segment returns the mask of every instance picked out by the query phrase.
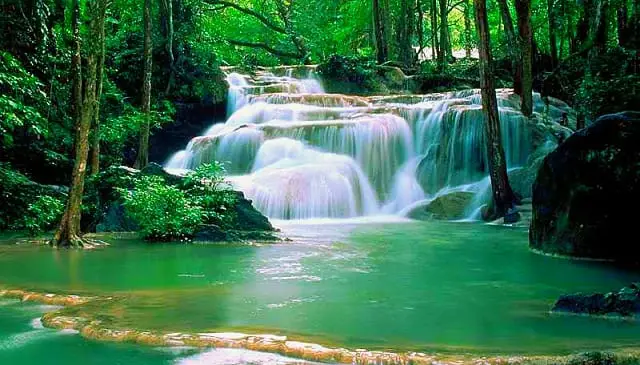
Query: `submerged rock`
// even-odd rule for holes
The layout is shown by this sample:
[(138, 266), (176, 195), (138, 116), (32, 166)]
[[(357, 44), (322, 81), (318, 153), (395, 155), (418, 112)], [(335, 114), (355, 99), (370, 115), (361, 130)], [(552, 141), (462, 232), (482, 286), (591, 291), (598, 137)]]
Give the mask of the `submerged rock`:
[(640, 262), (640, 245), (638, 240), (629, 238), (636, 236), (637, 215), (628, 213), (640, 204), (640, 112), (626, 112), (602, 116), (592, 125), (574, 134), (544, 159), (533, 187), (533, 215), (530, 231), (530, 247), (542, 251), (583, 257), (609, 259), (636, 263)]
[(563, 295), (557, 300), (552, 309), (553, 312), (560, 312), (580, 314), (597, 315), (631, 317), (635, 317), (640, 316), (640, 289), (636, 283), (624, 288), (617, 292), (612, 292), (605, 294), (600, 293), (592, 294), (577, 294)]
[(410, 218), (420, 220), (427, 220), (431, 219), (442, 220), (454, 220), (466, 218), (467, 209), (471, 203), (475, 195), (469, 192), (455, 192), (449, 194), (443, 195), (423, 205), (420, 205), (412, 209), (407, 215)]

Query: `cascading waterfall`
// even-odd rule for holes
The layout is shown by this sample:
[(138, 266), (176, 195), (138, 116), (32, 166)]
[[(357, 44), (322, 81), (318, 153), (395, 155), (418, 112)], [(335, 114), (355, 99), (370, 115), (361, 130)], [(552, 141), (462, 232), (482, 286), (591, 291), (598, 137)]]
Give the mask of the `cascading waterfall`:
[[(175, 154), (165, 166), (169, 171), (191, 169), (215, 160), (226, 163), (229, 181), (253, 201), (256, 207), (271, 219), (343, 218), (381, 214), (404, 214), (409, 207), (453, 191), (469, 191), (478, 193), (479, 198), (474, 200), (476, 205), (484, 203), (479, 194), (486, 194), (488, 183), (488, 164), (479, 90), (472, 90), (424, 95), (403, 95), (364, 97), (325, 93), (310, 67), (290, 68), (282, 67), (269, 70), (260, 70), (251, 76), (228, 72), (229, 93), (228, 118), (226, 123), (213, 125), (203, 136), (195, 137), (184, 150)], [(497, 91), (503, 141), (508, 167), (515, 168), (524, 165), (532, 150), (532, 124), (518, 111), (520, 99), (509, 90), (503, 89)], [(556, 117), (571, 109), (563, 102), (553, 99), (545, 105), (539, 95), (534, 94), (535, 109)]]

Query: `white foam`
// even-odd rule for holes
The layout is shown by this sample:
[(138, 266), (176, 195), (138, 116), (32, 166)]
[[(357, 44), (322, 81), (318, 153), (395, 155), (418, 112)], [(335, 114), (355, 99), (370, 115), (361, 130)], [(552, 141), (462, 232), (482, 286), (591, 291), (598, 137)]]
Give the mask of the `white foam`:
[(210, 351), (176, 360), (176, 365), (236, 365), (244, 364), (267, 365), (311, 364), (309, 362), (286, 357), (280, 355), (239, 349), (215, 349)]

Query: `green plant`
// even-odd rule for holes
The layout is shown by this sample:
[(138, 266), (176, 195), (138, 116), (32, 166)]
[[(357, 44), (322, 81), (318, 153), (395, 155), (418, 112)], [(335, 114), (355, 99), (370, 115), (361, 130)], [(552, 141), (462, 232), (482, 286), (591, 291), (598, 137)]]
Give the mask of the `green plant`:
[(222, 227), (228, 226), (232, 224), (235, 218), (235, 211), (232, 209), (236, 202), (236, 195), (224, 179), (225, 170), (224, 165), (216, 161), (210, 164), (204, 164), (200, 166), (194, 171), (187, 175), (185, 179), (185, 187), (190, 195), (203, 210), (205, 223), (218, 225)]
[(176, 186), (168, 185), (161, 176), (143, 176), (136, 179), (132, 190), (120, 189), (124, 202), (126, 213), (138, 223), (145, 238), (154, 241), (167, 241), (188, 239), (194, 235), (198, 226), (202, 223), (204, 215), (203, 209), (196, 200), (191, 199), (185, 191)]
[(21, 223), (23, 227), (33, 236), (51, 229), (59, 222), (64, 211), (64, 205), (63, 201), (55, 197), (43, 195), (38, 197), (36, 201), (32, 203), (28, 206), (26, 215)]

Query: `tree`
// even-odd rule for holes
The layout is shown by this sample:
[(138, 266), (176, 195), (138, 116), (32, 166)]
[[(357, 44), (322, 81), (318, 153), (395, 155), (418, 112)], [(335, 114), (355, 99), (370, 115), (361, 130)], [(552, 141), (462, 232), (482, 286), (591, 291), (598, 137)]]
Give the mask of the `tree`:
[(501, 19), (503, 23), (509, 51), (508, 53), (512, 63), (513, 76), (514, 82), (513, 86), (515, 94), (521, 95), (522, 91), (521, 58), (520, 52), (519, 50), (520, 46), (516, 36), (512, 18), (507, 2), (507, 0), (497, 0), (499, 6)]
[(376, 59), (379, 64), (385, 63), (389, 58), (388, 39), (389, 11), (388, 0), (372, 0), (373, 33), (374, 43), (375, 43)]
[(527, 117), (531, 117), (533, 110), (533, 103), (532, 98), (533, 70), (532, 66), (533, 56), (532, 48), (533, 44), (531, 24), (531, 0), (515, 0), (515, 5), (517, 14), (519, 39), (521, 55), (521, 62), (520, 60), (522, 89), (521, 96), (521, 112)]
[(432, 60), (440, 60), (440, 55), (441, 51), (440, 48), (440, 44), (438, 34), (438, 24), (437, 5), (436, 0), (431, 0), (430, 9), (431, 26), (432, 46)]
[(101, 1), (99, 6), (103, 7), (99, 11), (98, 27), (100, 52), (98, 57), (97, 66), (97, 83), (96, 98), (97, 102), (95, 108), (94, 118), (92, 126), (92, 130), (91, 175), (95, 175), (99, 172), (100, 164), (100, 107), (102, 95), (104, 74), (104, 68), (106, 47), (105, 28), (106, 6), (107, 6), (106, 1)]
[(135, 167), (141, 169), (147, 166), (148, 162), (149, 138), (150, 133), (151, 101), (152, 58), (152, 49), (151, 18), (151, 0), (144, 0), (144, 13), (143, 17), (144, 27), (144, 46), (143, 50), (144, 56), (144, 70), (142, 90), (142, 111), (145, 115), (145, 119), (140, 128), (140, 136), (138, 152)]
[(89, 30), (89, 35), (86, 40), (85, 78), (83, 80), (82, 65), (82, 53), (80, 35), (80, 0), (74, 0), (72, 12), (72, 28), (74, 53), (72, 64), (73, 86), (73, 103), (76, 134), (75, 139), (75, 159), (70, 190), (64, 213), (59, 226), (51, 243), (58, 247), (81, 247), (85, 245), (86, 241), (82, 239), (80, 225), (82, 200), (84, 189), (84, 182), (86, 173), (89, 147), (89, 132), (96, 108), (97, 61), (101, 54), (100, 34), (104, 31), (100, 28), (105, 24), (100, 20), (105, 18), (106, 0), (100, 0), (88, 1), (86, 5), (90, 17)]
[(478, 45), (479, 55), (480, 83), (481, 88), (482, 108), (485, 119), (485, 131), (488, 148), (488, 158), (493, 200), (493, 211), (491, 215), (495, 217), (503, 216), (515, 205), (515, 196), (509, 183), (505, 155), (502, 143), (497, 101), (495, 90), (492, 66), (492, 53), (490, 47), (490, 36), (486, 6), (486, 0), (474, 0), (476, 26), (479, 39)]
[(558, 51), (557, 47), (556, 26), (556, 10), (554, 4), (554, 0), (547, 0), (547, 2), (549, 37), (550, 52), (552, 61), (552, 67), (556, 67), (558, 63)]
[(398, 26), (397, 33), (398, 37), (399, 61), (403, 64), (405, 68), (412, 68), (416, 59), (412, 43), (416, 5), (416, 0), (401, 0), (400, 5), (400, 16), (398, 19)]
[(452, 56), (452, 47), (450, 39), (449, 26), (448, 19), (449, 9), (447, 0), (439, 0), (440, 20), (440, 41), (439, 64), (442, 69), (446, 68), (447, 64)]
[(464, 0), (464, 14), (465, 44), (464, 42), (465, 50), (465, 55), (467, 59), (471, 59), (471, 53), (473, 46), (472, 34), (471, 23), (471, 15), (472, 7), (471, 0)]

